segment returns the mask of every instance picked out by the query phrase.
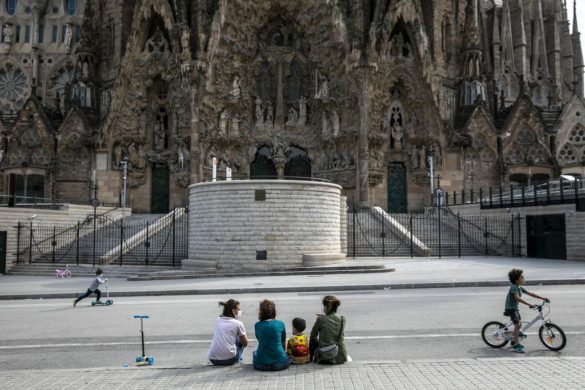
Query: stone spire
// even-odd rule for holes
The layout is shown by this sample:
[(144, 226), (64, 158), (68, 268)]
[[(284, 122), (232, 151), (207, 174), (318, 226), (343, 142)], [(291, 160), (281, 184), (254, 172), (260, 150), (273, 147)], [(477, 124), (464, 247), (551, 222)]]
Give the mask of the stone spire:
[(574, 57), (574, 61), (573, 65), (574, 69), (573, 76), (574, 74), (575, 91), (579, 96), (583, 96), (584, 84), (584, 77), (583, 72), (585, 67), (583, 60), (583, 54), (582, 47), (580, 39), (580, 33), (578, 28), (576, 0), (574, 0), (574, 12), (573, 29), (572, 40)]
[(463, 80), (460, 92), (460, 106), (469, 106), (479, 102), (485, 102), (487, 97), (487, 92), (486, 85), (484, 81), (484, 67), (482, 51), (482, 47), (480, 41), (478, 19), (478, 5), (477, 0), (472, 0), (467, 3), (466, 12), (466, 18), (464, 34), (464, 43), (462, 48), (463, 60), (463, 70), (462, 75)]

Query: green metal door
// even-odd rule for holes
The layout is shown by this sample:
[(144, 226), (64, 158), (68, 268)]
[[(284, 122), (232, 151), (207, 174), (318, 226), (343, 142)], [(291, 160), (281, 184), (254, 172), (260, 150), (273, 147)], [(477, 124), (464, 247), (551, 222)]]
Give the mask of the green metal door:
[(167, 166), (154, 165), (152, 169), (151, 205), (151, 213), (167, 213), (169, 210), (169, 171)]
[(389, 213), (407, 213), (407, 202), (406, 179), (406, 170), (403, 163), (390, 163), (388, 166), (388, 204), (387, 208)]

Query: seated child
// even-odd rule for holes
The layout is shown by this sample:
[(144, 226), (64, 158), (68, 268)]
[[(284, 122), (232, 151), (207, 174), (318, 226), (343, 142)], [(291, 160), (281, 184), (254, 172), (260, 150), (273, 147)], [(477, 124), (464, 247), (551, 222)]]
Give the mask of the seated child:
[(288, 340), (287, 345), (287, 354), (289, 355), (292, 364), (304, 364), (310, 361), (309, 347), (309, 343), (306, 335), (302, 334), (306, 327), (306, 321), (301, 318), (294, 318), (292, 322), (293, 330), (293, 336)]

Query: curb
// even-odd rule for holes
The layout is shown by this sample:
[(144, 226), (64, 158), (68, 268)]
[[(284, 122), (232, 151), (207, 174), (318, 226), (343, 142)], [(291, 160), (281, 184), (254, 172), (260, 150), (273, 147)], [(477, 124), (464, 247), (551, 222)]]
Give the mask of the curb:
[[(378, 284), (372, 285), (326, 286), (305, 286), (283, 287), (271, 287), (259, 288), (255, 287), (243, 288), (209, 289), (194, 289), (147, 291), (128, 291), (110, 292), (110, 298), (123, 297), (155, 296), (200, 295), (226, 295), (249, 294), (272, 293), (307, 292), (336, 292), (359, 291), (414, 289), (441, 288), (482, 287), (506, 287), (511, 284), (507, 281), (479, 281), (475, 282), (449, 282)], [(77, 292), (73, 293), (24, 294), (10, 294), (0, 295), (0, 301), (5, 300), (40, 299), (57, 299), (74, 298), (78, 296)], [(585, 284), (585, 279), (554, 279), (550, 280), (532, 280), (525, 284), (531, 286), (540, 285), (544, 286), (557, 285), (581, 285)]]

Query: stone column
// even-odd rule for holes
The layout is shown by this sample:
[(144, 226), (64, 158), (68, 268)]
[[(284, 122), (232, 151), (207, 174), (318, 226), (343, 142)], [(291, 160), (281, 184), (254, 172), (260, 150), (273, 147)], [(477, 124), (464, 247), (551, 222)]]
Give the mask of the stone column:
[(370, 99), (367, 88), (367, 80), (364, 74), (357, 74), (357, 88), (359, 111), (359, 119), (358, 152), (357, 177), (356, 185), (358, 192), (358, 200), (360, 204), (367, 205), (369, 200), (369, 145), (368, 141), (369, 125), (369, 113)]
[(273, 160), (274, 164), (277, 171), (277, 176), (279, 180), (285, 179), (284, 178), (284, 171), (286, 160), (287, 159), (283, 156), (277, 156), (273, 158)]
[(197, 183), (203, 180), (203, 167), (201, 159), (201, 154), (199, 151), (199, 116), (197, 100), (197, 92), (192, 90), (191, 109), (191, 130), (190, 161), (190, 183), (192, 184)]
[(284, 101), (283, 97), (284, 91), (284, 84), (283, 79), (284, 69), (284, 65), (281, 61), (277, 65), (277, 100), (275, 109), (274, 122), (275, 127), (282, 129), (284, 126)]

